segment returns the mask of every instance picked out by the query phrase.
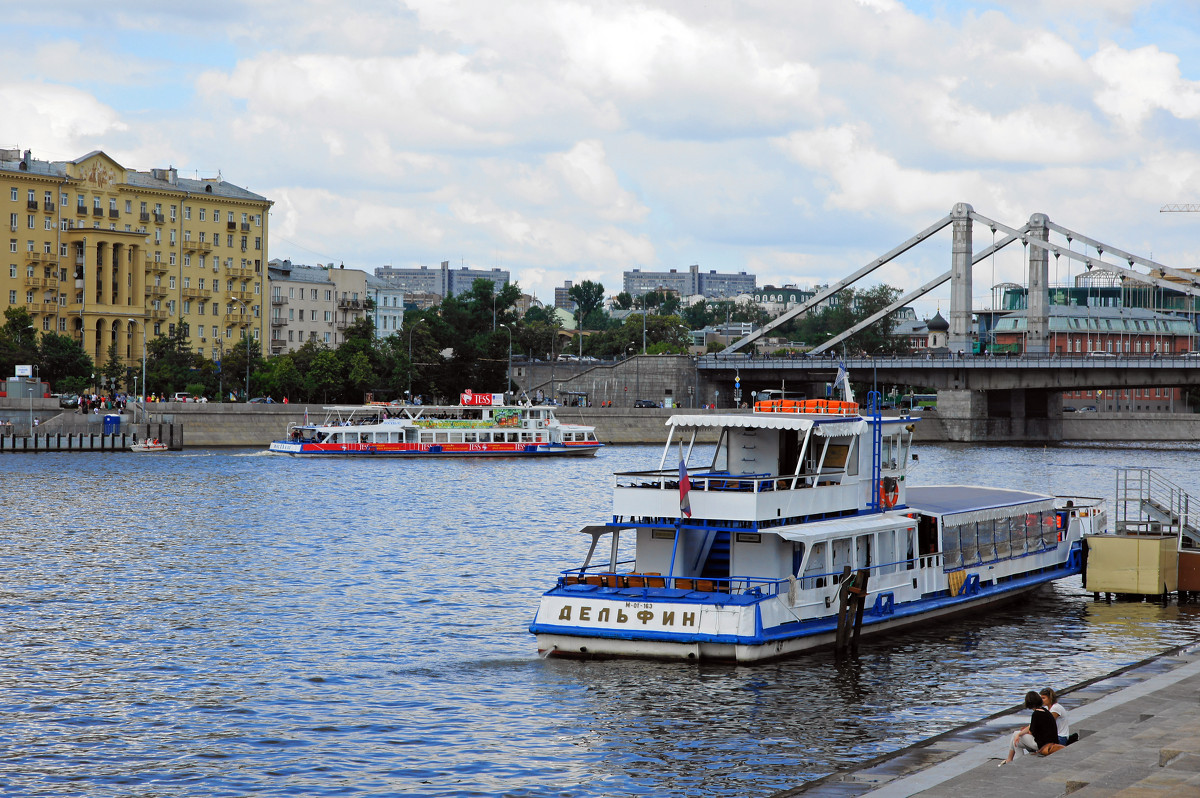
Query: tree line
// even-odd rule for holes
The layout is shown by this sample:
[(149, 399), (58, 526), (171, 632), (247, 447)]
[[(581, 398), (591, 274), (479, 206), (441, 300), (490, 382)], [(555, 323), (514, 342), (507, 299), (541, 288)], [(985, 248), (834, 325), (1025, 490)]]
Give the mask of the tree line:
[[(404, 329), (379, 340), (370, 319), (359, 319), (346, 329), (343, 342), (334, 348), (310, 339), (295, 351), (264, 357), (257, 342), (245, 337), (229, 340), (215, 362), (191, 350), (185, 325), (146, 341), (145, 386), (141, 386), (142, 353), (126, 354), (113, 342), (100, 371), (75, 338), (54, 332), (38, 332), (24, 307), (8, 308), (0, 332), (0, 372), (11, 375), (16, 364), (36, 364), (40, 378), (58, 392), (125, 391), (167, 396), (180, 390), (218, 400), (269, 396), (292, 401), (361, 403), (366, 396), (383, 401), (421, 396), (430, 401), (453, 401), (462, 390), (505, 391), (509, 355), (546, 361), (567, 354), (604, 359), (622, 358), (641, 353), (666, 354), (689, 352), (691, 330), (727, 322), (765, 323), (769, 316), (756, 304), (703, 301), (683, 309), (675, 296), (652, 291), (641, 297), (618, 294), (615, 306), (632, 312), (617, 320), (603, 312), (604, 290), (601, 284), (586, 280), (571, 288), (579, 330), (565, 331), (553, 309), (534, 307), (522, 315), (515, 309), (522, 290), (512, 282), (497, 291), (492, 281), (480, 279), (464, 295), (447, 297), (434, 307), (405, 312)], [(880, 285), (856, 294), (849, 288), (839, 304), (820, 308), (773, 331), (772, 335), (793, 343), (780, 351), (808, 349), (894, 302), (900, 290)], [(845, 343), (848, 350), (875, 353), (905, 353), (908, 343), (891, 335), (896, 320), (889, 316), (856, 334)]]

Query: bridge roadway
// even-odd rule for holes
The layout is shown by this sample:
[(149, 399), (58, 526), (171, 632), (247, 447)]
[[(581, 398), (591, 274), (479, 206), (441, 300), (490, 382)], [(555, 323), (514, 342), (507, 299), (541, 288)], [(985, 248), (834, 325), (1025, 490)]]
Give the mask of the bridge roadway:
[(780, 357), (718, 353), (698, 357), (697, 368), (705, 378), (721, 386), (723, 390), (732, 390), (735, 377), (740, 377), (743, 390), (771, 388), (790, 382), (815, 385), (834, 381), (841, 362), (855, 383), (920, 386), (941, 391), (1057, 391), (1200, 386), (1200, 353), (1174, 356), (1061, 354), (1006, 356), (950, 355), (827, 357), (798, 356)]

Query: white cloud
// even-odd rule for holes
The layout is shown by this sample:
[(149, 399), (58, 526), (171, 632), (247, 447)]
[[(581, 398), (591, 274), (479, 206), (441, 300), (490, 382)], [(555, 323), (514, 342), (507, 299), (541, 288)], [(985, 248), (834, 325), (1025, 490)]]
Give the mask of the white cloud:
[(1154, 110), (1164, 110), (1180, 119), (1195, 119), (1200, 116), (1200, 82), (1183, 80), (1180, 73), (1178, 55), (1160, 51), (1155, 45), (1128, 51), (1111, 44), (1102, 47), (1089, 61), (1104, 86), (1096, 93), (1095, 100), (1098, 107), (1130, 128), (1138, 128)]
[(80, 156), (93, 149), (104, 149), (103, 142), (125, 133), (129, 128), (116, 110), (100, 102), (88, 92), (71, 87), (39, 83), (16, 83), (0, 86), (0, 108), (4, 109), (4, 130), (11, 143), (26, 146), (34, 151), (35, 156), (55, 160), (66, 160)]

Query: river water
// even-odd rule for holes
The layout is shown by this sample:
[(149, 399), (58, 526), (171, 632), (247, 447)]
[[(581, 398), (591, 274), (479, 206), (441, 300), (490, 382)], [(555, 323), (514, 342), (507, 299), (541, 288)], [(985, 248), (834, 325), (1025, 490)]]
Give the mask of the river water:
[[(1197, 606), (1094, 602), (1076, 579), (1058, 583), (1018, 606), (891, 638), (866, 641), (857, 658), (839, 662), (825, 652), (758, 667), (636, 662), (567, 662), (538, 659), (528, 627), (539, 597), (558, 571), (581, 562), (587, 540), (573, 530), (610, 515), (610, 472), (657, 465), (659, 447), (607, 447), (598, 457), (569, 461), (300, 461), (249, 450), (192, 450), (164, 455), (4, 454), (0, 562), (0, 794), (44, 796), (404, 795), (409, 796), (765, 796), (1014, 705), (1027, 690), (1079, 682), (1197, 637)], [(1117, 466), (1148, 466), (1200, 496), (1196, 446), (945, 447), (922, 446), (913, 484), (960, 482), (1113, 498)]]

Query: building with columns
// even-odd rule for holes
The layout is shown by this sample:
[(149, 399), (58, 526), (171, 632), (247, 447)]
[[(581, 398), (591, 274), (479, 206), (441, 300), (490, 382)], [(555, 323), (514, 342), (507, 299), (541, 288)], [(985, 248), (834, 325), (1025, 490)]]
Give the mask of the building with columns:
[(220, 351), (247, 334), (262, 347), (270, 200), (220, 179), (182, 179), (173, 168), (139, 171), (123, 166), (100, 150), (71, 161), (36, 161), (28, 150), (0, 150), (0, 203), (7, 204), (10, 229), (8, 270), (0, 272), (0, 299), (5, 307), (24, 306), (38, 330), (73, 335), (100, 367), (107, 362), (110, 345), (126, 363), (140, 359), (144, 338), (173, 333), (182, 326), (193, 349), (208, 358), (218, 360)]

